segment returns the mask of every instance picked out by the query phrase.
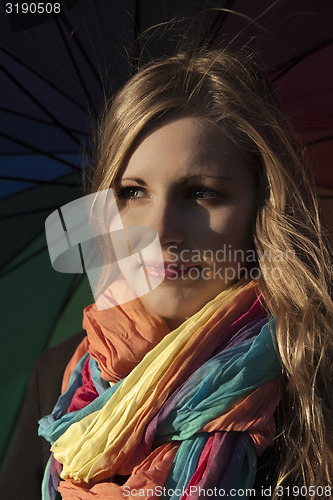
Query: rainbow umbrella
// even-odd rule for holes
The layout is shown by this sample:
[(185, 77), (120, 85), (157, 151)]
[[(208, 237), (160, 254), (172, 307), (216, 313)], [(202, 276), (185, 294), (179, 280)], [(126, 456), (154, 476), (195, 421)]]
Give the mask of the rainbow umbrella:
[[(135, 30), (134, 26), (136, 3), (130, 0), (120, 2), (81, 0), (61, 2), (61, 12), (39, 15), (22, 12), (23, 4), (17, 4), (17, 12), (6, 15), (3, 7), (0, 19), (0, 195), (0, 226), (3, 237), (0, 255), (0, 280), (3, 340), (1, 371), (1, 397), (0, 455), (7, 449), (31, 369), (37, 357), (45, 347), (56, 344), (81, 329), (82, 308), (92, 300), (92, 295), (84, 275), (61, 274), (54, 271), (50, 263), (44, 231), (45, 218), (56, 208), (83, 195), (82, 182), (84, 167), (90, 162), (92, 126), (104, 104), (105, 94), (115, 90), (128, 78), (130, 71), (127, 54), (133, 45)], [(28, 7), (35, 2), (27, 2)]]

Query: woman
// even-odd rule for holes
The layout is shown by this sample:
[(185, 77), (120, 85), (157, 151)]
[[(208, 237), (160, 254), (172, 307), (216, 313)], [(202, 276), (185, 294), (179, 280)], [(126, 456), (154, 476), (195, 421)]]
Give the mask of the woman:
[(330, 497), (333, 464), (331, 375), (333, 354), (332, 335), (331, 263), (321, 232), (316, 203), (289, 128), (258, 68), (246, 57), (226, 51), (202, 51), (191, 54), (181, 54), (151, 63), (139, 71), (121, 90), (106, 113), (99, 135), (97, 167), (92, 180), (92, 192), (113, 188), (124, 226), (146, 226), (158, 231), (165, 269), (153, 262), (146, 263), (147, 278), (166, 273), (162, 284), (137, 300), (99, 311), (94, 304), (85, 309), (83, 325), (88, 334), (76, 351), (64, 374), (63, 394), (52, 415), (41, 420), (39, 432), (51, 442), (53, 454), (44, 475), (43, 498), (55, 498), (57, 488), (64, 499), (157, 497), (176, 498), (207, 496), (254, 496), (250, 489), (255, 487), (257, 497), (299, 497), (311, 498)]

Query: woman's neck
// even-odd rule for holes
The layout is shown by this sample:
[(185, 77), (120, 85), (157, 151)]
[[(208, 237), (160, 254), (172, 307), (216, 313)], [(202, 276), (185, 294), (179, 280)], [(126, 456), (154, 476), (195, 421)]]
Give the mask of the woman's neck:
[(167, 318), (163, 318), (167, 324), (171, 331), (172, 331), (179, 327), (187, 318), (177, 318), (173, 319)]

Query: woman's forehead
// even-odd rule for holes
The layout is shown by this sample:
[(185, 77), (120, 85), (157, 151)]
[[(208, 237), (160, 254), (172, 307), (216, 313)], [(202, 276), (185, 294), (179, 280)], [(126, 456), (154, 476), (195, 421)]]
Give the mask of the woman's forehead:
[(159, 171), (167, 170), (176, 174), (181, 177), (206, 175), (231, 177), (237, 165), (247, 166), (247, 162), (242, 152), (234, 145), (221, 128), (197, 117), (180, 117), (154, 126), (141, 140), (132, 154), (124, 171), (123, 177), (133, 177), (140, 176), (153, 170)]

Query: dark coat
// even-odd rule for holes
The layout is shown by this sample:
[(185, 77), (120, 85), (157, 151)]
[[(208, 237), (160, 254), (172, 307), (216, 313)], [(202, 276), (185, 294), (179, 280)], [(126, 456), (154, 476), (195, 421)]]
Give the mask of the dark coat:
[(15, 438), (0, 479), (0, 494), (1, 500), (41, 500), (41, 486), (44, 470), (50, 455), (50, 445), (45, 439), (38, 436), (38, 420), (44, 416), (51, 413), (59, 397), (64, 370), (80, 341), (84, 338), (85, 332), (83, 331), (58, 345), (45, 351), (39, 358), (31, 375)]

